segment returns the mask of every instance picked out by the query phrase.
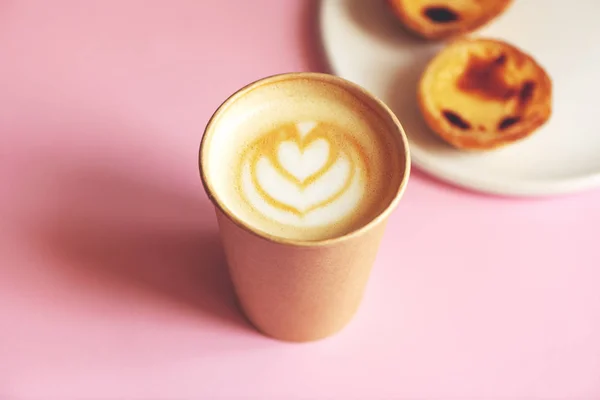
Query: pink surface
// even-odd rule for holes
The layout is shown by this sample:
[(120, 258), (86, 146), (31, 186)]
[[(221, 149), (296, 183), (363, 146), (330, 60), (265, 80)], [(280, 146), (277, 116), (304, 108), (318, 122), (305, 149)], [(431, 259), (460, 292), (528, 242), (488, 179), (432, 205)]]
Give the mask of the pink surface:
[(531, 200), (499, 199), (458, 190), (415, 172), (401, 206), (392, 216), (361, 310), (346, 330), (328, 340), (307, 344), (287, 344), (264, 338), (249, 327), (235, 307), (220, 248), (212, 207), (201, 189), (197, 168), (197, 148), (206, 120), (223, 99), (245, 83), (272, 73), (321, 69), (312, 32), (315, 3), (299, 0), (224, 1), (64, 0), (13, 0), (0, 2), (0, 399), (336, 399), (600, 399), (600, 190), (557, 199)]

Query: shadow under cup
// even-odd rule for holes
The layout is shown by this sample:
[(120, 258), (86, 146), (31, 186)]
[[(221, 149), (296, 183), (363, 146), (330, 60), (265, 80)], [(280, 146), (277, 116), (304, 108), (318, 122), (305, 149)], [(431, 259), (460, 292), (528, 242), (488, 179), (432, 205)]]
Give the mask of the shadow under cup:
[[(277, 339), (291, 341), (310, 341), (330, 336), (343, 328), (352, 318), (360, 304), (389, 214), (396, 208), (403, 194), (410, 172), (410, 160), (407, 138), (399, 121), (385, 104), (357, 85), (333, 75), (307, 72), (283, 74), (261, 79), (237, 91), (220, 106), (207, 125), (200, 148), (199, 163), (203, 185), (216, 210), (217, 219), (231, 277), (242, 310), (259, 331)], [(227, 151), (219, 137), (225, 131), (231, 134), (230, 123), (239, 114), (240, 104), (248, 103), (248, 114), (266, 107), (258, 102), (246, 102), (262, 90), (282, 90), (282, 96), (288, 95), (284, 89), (290, 81), (297, 85), (316, 85), (324, 90), (321, 101), (327, 98), (327, 90), (340, 91), (366, 106), (362, 108), (380, 123), (377, 135), (384, 135), (392, 149), (387, 149), (398, 161), (390, 171), (385, 171), (386, 190), (389, 194), (381, 207), (365, 221), (343, 234), (316, 240), (302, 240), (279, 236), (269, 233), (256, 224), (242, 217), (231, 204), (231, 197), (227, 191), (228, 185), (234, 185), (217, 167)], [(281, 119), (286, 117), (284, 108), (272, 110)], [(333, 115), (323, 114), (324, 118), (337, 118)], [(290, 115), (291, 121), (298, 120), (297, 115)]]

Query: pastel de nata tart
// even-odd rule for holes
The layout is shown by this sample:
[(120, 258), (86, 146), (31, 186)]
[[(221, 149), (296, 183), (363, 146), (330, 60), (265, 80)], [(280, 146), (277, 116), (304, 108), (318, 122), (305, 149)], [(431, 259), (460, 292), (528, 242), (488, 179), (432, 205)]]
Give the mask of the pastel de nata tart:
[(509, 44), (501, 41), (489, 39), (459, 39), (443, 49), (430, 61), (420, 79), (417, 96), (420, 109), (428, 126), (442, 139), (459, 149), (482, 150), (494, 149), (520, 140), (532, 134), (549, 119), (552, 111), (552, 82), (545, 70), (529, 55)]
[(442, 39), (456, 36), (471, 32), (483, 26), (504, 12), (513, 0), (387, 0), (396, 16), (408, 30), (426, 39)]

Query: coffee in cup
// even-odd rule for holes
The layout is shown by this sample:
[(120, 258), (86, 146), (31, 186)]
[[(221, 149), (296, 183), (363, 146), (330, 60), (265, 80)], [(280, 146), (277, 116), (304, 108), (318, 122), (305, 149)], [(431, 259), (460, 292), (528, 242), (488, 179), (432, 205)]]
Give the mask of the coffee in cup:
[(331, 75), (312, 73), (296, 73), (268, 77), (245, 87), (226, 100), (213, 116), (206, 129), (200, 152), (200, 168), (205, 189), (215, 205), (232, 279), (242, 307), (252, 322), (265, 333), (287, 340), (309, 340), (329, 335), (347, 323), (359, 304), (387, 217), (397, 204), (403, 192), (409, 175), (410, 165), (406, 136), (393, 113), (380, 101), (355, 84)]

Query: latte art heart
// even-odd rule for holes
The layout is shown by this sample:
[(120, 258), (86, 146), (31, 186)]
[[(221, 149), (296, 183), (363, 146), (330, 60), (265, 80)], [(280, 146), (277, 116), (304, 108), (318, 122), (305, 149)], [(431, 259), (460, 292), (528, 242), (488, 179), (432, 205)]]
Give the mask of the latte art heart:
[(339, 192), (343, 190), (345, 186), (352, 174), (352, 166), (346, 157), (340, 157), (331, 168), (326, 171), (320, 179), (316, 180), (313, 184), (306, 187), (301, 187), (283, 177), (266, 158), (261, 158), (256, 167), (258, 184), (271, 198), (284, 205), (289, 206), (302, 213), (304, 213), (314, 207), (325, 203)]
[(363, 159), (360, 147), (356, 141), (325, 125), (308, 122), (300, 124), (285, 126), (268, 133), (256, 140), (245, 155), (240, 166), (240, 188), (250, 206), (268, 219), (291, 226), (318, 226), (334, 223), (347, 217), (359, 206), (365, 191), (367, 169)]
[(329, 143), (323, 139), (317, 139), (307, 147), (301, 150), (296, 142), (288, 141), (283, 142), (279, 145), (278, 154), (278, 161), (285, 170), (302, 182), (312, 175), (316, 173), (325, 166), (329, 157)]

